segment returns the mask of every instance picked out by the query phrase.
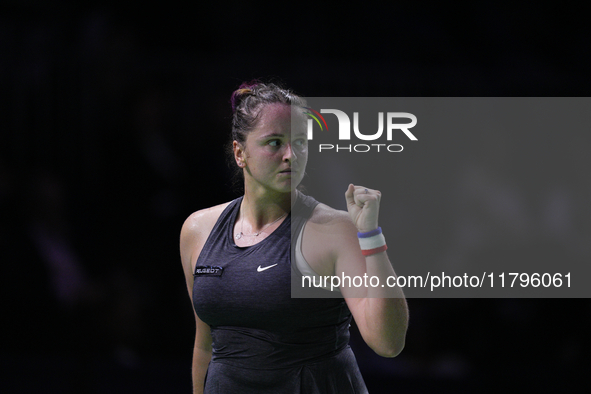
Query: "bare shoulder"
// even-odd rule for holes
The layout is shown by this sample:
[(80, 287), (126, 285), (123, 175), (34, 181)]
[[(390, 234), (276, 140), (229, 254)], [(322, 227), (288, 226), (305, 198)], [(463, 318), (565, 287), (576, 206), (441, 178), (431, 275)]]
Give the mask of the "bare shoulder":
[(182, 262), (187, 272), (189, 271), (199, 255), (208, 237), (224, 209), (228, 206), (229, 202), (197, 211), (191, 214), (185, 221), (182, 227), (180, 237), (180, 250)]
[(350, 217), (348, 212), (335, 209), (325, 204), (319, 203), (314, 210), (308, 222), (307, 226), (311, 225), (314, 228), (333, 234), (351, 233), (355, 234), (355, 227)]
[(306, 225), (304, 235), (307, 239), (314, 238), (317, 246), (332, 252), (333, 255), (337, 255), (346, 250), (352, 245), (358, 245), (357, 236), (357, 230), (348, 212), (335, 209), (325, 204), (320, 203), (316, 207)]
[(205, 241), (224, 209), (228, 206), (229, 202), (208, 208), (199, 210), (191, 214), (185, 221), (181, 230), (181, 249), (185, 245), (197, 243)]
[(182, 232), (197, 233), (201, 232), (208, 227), (212, 228), (219, 217), (223, 211), (227, 206), (229, 202), (221, 204), (208, 208), (202, 209), (192, 213), (185, 221), (182, 228)]
[(304, 229), (302, 245), (302, 252), (306, 260), (312, 269), (318, 274), (322, 276), (327, 275), (333, 275), (335, 271), (335, 264), (341, 254), (345, 253), (358, 244), (355, 227), (347, 212), (335, 209), (324, 204), (318, 204), (306, 224)]

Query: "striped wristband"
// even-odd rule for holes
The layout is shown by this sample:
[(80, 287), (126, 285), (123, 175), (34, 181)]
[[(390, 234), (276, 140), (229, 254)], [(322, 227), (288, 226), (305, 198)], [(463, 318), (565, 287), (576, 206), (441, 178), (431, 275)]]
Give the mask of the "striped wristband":
[(364, 256), (368, 256), (385, 251), (387, 247), (384, 235), (383, 237), (381, 226), (376, 229), (368, 232), (363, 233), (359, 232), (357, 233), (362, 253)]

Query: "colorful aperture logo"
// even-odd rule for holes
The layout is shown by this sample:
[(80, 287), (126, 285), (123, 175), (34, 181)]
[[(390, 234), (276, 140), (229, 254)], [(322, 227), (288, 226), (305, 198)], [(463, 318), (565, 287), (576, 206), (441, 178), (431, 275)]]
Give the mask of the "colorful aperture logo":
[[(413, 114), (405, 112), (378, 112), (378, 131), (369, 133), (361, 133), (359, 126), (359, 112), (353, 112), (353, 119), (352, 123), (348, 114), (341, 110), (335, 109), (320, 109), (320, 112), (308, 107), (303, 107), (306, 111), (302, 113), (310, 117), (307, 120), (307, 133), (308, 141), (313, 140), (313, 125), (315, 121), (323, 132), (324, 128), (328, 131), (327, 123), (321, 113), (325, 114), (328, 113), (336, 116), (338, 123), (338, 134), (337, 136), (339, 141), (347, 141), (351, 140), (353, 131), (355, 139), (366, 141), (374, 141), (378, 140), (385, 134), (386, 140), (391, 142), (394, 136), (394, 132), (399, 131), (403, 132), (410, 140), (417, 141), (417, 139), (410, 131), (417, 123), (417, 117)], [(326, 150), (336, 149), (336, 152), (342, 150), (350, 152), (368, 152), (374, 150), (378, 151), (399, 152), (403, 151), (403, 146), (399, 144), (392, 144), (380, 143), (348, 145), (342, 146), (331, 144), (321, 143), (319, 146), (319, 152)], [(411, 122), (403, 123), (397, 123), (398, 119), (405, 119)]]
[(304, 107), (304, 109), (308, 110), (310, 112), (305, 112), (303, 113), (307, 115), (314, 119), (321, 129), (323, 132), (323, 128), (322, 124), (318, 118), (320, 118), (324, 124), (328, 132), (328, 128), (325, 120), (323, 116), (317, 111), (313, 109), (308, 107)]

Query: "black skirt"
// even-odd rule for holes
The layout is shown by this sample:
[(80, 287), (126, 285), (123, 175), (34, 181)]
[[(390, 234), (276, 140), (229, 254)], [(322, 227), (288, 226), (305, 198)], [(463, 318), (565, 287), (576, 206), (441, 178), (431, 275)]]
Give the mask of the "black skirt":
[(209, 366), (205, 382), (204, 394), (226, 394), (230, 393), (257, 394), (359, 394), (368, 392), (362, 377), (359, 371), (355, 357), (349, 346), (339, 353), (324, 360), (295, 367), (275, 369), (260, 369), (239, 367), (218, 361), (212, 361)]

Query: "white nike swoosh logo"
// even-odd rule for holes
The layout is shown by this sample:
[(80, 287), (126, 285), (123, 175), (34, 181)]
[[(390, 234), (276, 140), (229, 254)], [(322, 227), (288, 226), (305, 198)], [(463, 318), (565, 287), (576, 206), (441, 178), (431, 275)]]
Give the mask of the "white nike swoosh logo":
[(274, 264), (263, 268), (261, 268), (260, 264), (259, 267), (257, 268), (257, 272), (261, 272), (268, 269), (273, 267), (279, 264)]

